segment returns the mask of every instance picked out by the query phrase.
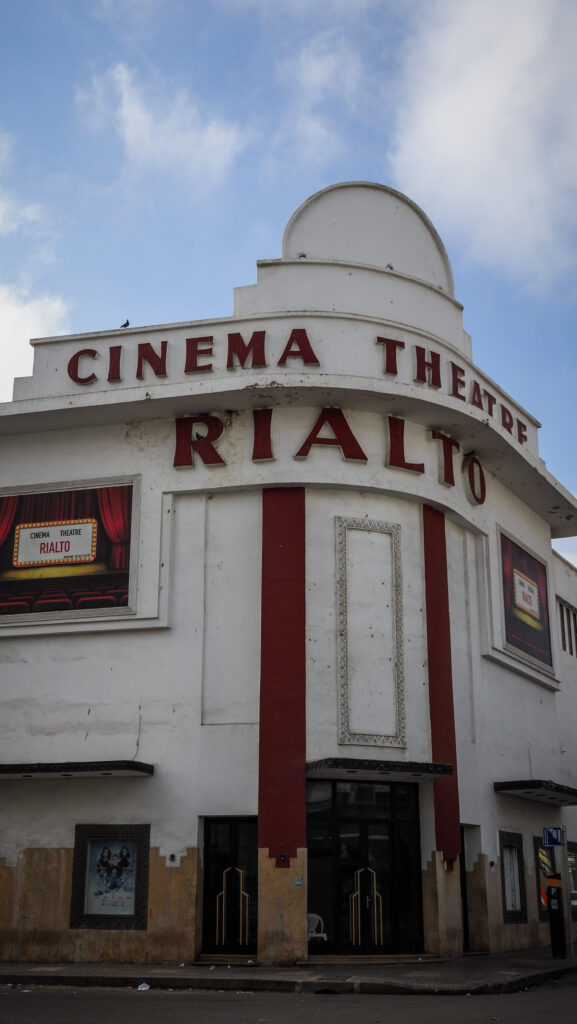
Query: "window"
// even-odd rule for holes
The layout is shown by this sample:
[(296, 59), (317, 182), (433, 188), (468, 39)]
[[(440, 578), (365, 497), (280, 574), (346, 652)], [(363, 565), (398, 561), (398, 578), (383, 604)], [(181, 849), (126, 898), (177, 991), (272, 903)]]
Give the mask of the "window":
[(503, 911), (503, 916), (506, 923), (526, 922), (527, 918), (522, 837), (519, 833), (500, 832), (500, 847)]
[(557, 598), (557, 605), (560, 634), (560, 643), (563, 651), (574, 657), (577, 657), (577, 611), (563, 601)]
[(534, 837), (533, 842), (535, 862), (535, 871), (537, 898), (538, 913), (541, 920), (546, 920), (548, 916), (547, 911), (547, 880), (551, 875), (556, 873), (555, 854), (555, 847), (542, 847), (542, 838), (538, 837)]
[(148, 904), (149, 845), (150, 825), (76, 825), (70, 921), (70, 928), (130, 930), (145, 930), (147, 926)]

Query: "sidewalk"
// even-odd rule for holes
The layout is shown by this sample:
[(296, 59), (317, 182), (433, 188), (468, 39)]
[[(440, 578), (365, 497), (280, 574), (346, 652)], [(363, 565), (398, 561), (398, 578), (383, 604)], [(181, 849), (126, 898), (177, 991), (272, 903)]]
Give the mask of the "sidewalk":
[(89, 964), (26, 964), (0, 963), (0, 985), (44, 985), (112, 987), (137, 987), (142, 984), (158, 989), (198, 989), (222, 991), (245, 991), (382, 994), (453, 994), (458, 995), (514, 992), (547, 982), (577, 970), (577, 961), (553, 959), (548, 949), (537, 949), (490, 956), (486, 955), (469, 956), (455, 960), (392, 961), (375, 965), (349, 963), (324, 965), (312, 963), (286, 968), (278, 968), (253, 965), (199, 964), (181, 965)]

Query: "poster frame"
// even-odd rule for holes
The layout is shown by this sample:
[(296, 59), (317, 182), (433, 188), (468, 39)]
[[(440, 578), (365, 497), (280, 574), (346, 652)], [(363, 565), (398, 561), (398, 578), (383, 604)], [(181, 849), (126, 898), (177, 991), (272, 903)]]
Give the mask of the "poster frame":
[[(499, 580), (502, 612), (503, 646), (504, 651), (547, 674), (555, 675), (553, 637), (551, 620), (548, 564), (544, 559), (539, 557), (503, 528), (498, 527)], [(516, 573), (520, 581), (530, 579), (539, 590), (539, 614), (522, 615), (521, 609), (513, 609), (514, 598), (507, 592), (513, 585), (514, 581), (508, 579), (504, 549), (505, 545), (511, 545), (511, 576)], [(542, 632), (546, 642), (542, 645), (542, 656), (536, 656), (532, 651), (535, 647), (523, 638), (523, 625), (527, 629), (528, 624), (537, 622), (542, 619)]]
[[(33, 608), (33, 594), (29, 601), (29, 609), (14, 606), (13, 614), (0, 614), (0, 630), (12, 632), (30, 631), (30, 627), (43, 629), (41, 623), (81, 623), (86, 620), (94, 622), (99, 619), (134, 618), (136, 607), (140, 508), (140, 475), (118, 476), (113, 475), (105, 478), (45, 483), (16, 487), (0, 487), (0, 499), (63, 496), (71, 492), (101, 492), (111, 489), (131, 487), (130, 529), (128, 537), (128, 564), (123, 569), (126, 579), (117, 584), (128, 593), (116, 606), (109, 602), (83, 602), (83, 607)], [(78, 590), (89, 590), (84, 580), (94, 580), (93, 567), (101, 572), (103, 568), (92, 559), (79, 563), (69, 558), (52, 562), (43, 558), (29, 568), (18, 566), (2, 574), (5, 606), (13, 599), (8, 592), (12, 589), (16, 595), (15, 601), (19, 600), (19, 579), (28, 576), (48, 577), (53, 576), (62, 577), (69, 586), (78, 575)], [(64, 518), (50, 522), (52, 526), (67, 526)], [(11, 551), (10, 533), (4, 542)], [(74, 526), (78, 517), (67, 524)], [(111, 573), (119, 570), (112, 564)], [(65, 571), (70, 566), (69, 580)], [(109, 543), (114, 544), (109, 534)]]
[[(73, 860), (70, 919), (70, 929), (147, 930), (150, 835), (150, 824), (111, 825), (101, 824), (77, 824), (75, 830), (75, 840)], [(116, 913), (103, 902), (102, 912), (96, 912), (87, 892), (89, 887), (96, 883), (96, 874), (94, 862), (94, 850), (107, 848), (113, 851), (119, 851), (127, 846), (136, 861), (132, 878), (133, 885), (129, 912)], [(99, 891), (104, 890), (104, 886), (99, 886)]]

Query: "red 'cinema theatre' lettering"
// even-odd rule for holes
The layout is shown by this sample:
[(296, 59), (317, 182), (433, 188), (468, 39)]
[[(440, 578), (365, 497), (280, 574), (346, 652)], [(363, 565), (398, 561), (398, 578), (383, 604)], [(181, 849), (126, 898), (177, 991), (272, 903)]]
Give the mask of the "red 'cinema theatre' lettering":
[(68, 375), (73, 382), (85, 385), (93, 382), (97, 380), (97, 375), (93, 370), (89, 373), (81, 374), (81, 359), (84, 362), (87, 358), (92, 359), (98, 359), (99, 353), (93, 349), (83, 349), (74, 354), (69, 361), (67, 369)]
[[(126, 363), (130, 360), (133, 366), (136, 355), (135, 378), (139, 381), (151, 376), (164, 379), (168, 374), (169, 341), (163, 340), (154, 345), (149, 342), (138, 343), (135, 350), (119, 345), (108, 346), (107, 383), (122, 383), (126, 375)], [(266, 331), (252, 331), (251, 339), (246, 341), (240, 332), (228, 333), (226, 363), (226, 370), (266, 368), (268, 364), (266, 350)], [(213, 361), (215, 340), (213, 335), (185, 338), (183, 373), (187, 374), (214, 373)], [(293, 328), (277, 361), (277, 366), (291, 366), (297, 359), (305, 366), (321, 366), (306, 331), (302, 328)], [(107, 355), (92, 348), (85, 348), (74, 353), (67, 365), (68, 376), (75, 383), (83, 386), (92, 384), (99, 379), (96, 369), (96, 361)], [(175, 363), (173, 354), (171, 364)]]
[[(442, 389), (444, 384), (450, 397), (464, 403), (471, 405), (494, 418), (507, 433), (515, 437), (520, 445), (526, 444), (528, 440), (526, 423), (511, 412), (509, 408), (477, 380), (469, 377), (469, 371), (452, 360), (445, 365), (442, 361), (440, 353), (419, 345), (412, 346), (414, 360), (413, 377), (414, 382), (436, 390)], [(377, 336), (376, 344), (384, 348), (383, 374), (389, 377), (400, 377), (400, 383), (407, 383), (409, 371), (407, 359), (403, 354), (407, 347), (404, 341)]]
[[(272, 363), (289, 370), (298, 365), (309, 368), (321, 366), (306, 329), (301, 327), (288, 327), (288, 339), (280, 339), (282, 349), (276, 349), (279, 339), (274, 340), (275, 352), (272, 359), (270, 349), (273, 343), (265, 330), (231, 331), (226, 337), (226, 343), (211, 335), (184, 338), (184, 345), (166, 340), (136, 343), (132, 346), (116, 344), (100, 351), (94, 348), (84, 348), (74, 353), (67, 363), (67, 374), (74, 383), (83, 387), (93, 385), (102, 380), (105, 372), (107, 384), (119, 385), (131, 380), (146, 381), (167, 377), (171, 374), (202, 375), (225, 371), (232, 374), (268, 368)], [(402, 340), (378, 336), (375, 343), (384, 349), (383, 374), (390, 378), (397, 378), (400, 385), (417, 384), (424, 389), (445, 390), (450, 398), (471, 406), (489, 416), (499, 428), (522, 445), (528, 442), (527, 424), (513, 413), (504, 402), (471, 376), (471, 369), (451, 361), (445, 361), (439, 351), (419, 345), (408, 345)], [(325, 435), (315, 437), (310, 444), (335, 444), (341, 448), (345, 458), (360, 459), (359, 449), (354, 456), (347, 455), (352, 444), (327, 439)], [(393, 441), (393, 461), (397, 441)]]

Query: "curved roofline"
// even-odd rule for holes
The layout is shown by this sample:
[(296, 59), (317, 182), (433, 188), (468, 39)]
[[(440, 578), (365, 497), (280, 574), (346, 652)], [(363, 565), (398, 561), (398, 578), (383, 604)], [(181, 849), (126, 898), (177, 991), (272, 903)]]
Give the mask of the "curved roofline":
[(337, 189), (360, 187), (384, 192), (396, 198), (412, 209), (422, 221), (433, 239), (443, 262), (446, 272), (449, 285), (449, 293), (453, 299), (455, 295), (454, 286), (454, 281), (451, 264), (442, 240), (432, 222), (419, 206), (404, 194), (390, 187), (379, 183), (357, 180), (336, 183), (319, 190), (303, 202), (294, 212), (287, 223), (282, 237), (282, 259), (287, 258), (285, 256), (289, 233), (303, 211), (326, 194)]

